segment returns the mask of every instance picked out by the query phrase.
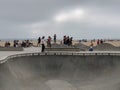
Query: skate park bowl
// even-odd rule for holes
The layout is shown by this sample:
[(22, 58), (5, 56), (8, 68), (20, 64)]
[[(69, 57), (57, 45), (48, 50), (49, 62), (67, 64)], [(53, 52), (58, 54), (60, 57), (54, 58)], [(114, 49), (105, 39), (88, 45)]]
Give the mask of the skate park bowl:
[(102, 54), (98, 53), (87, 53), (89, 54), (81, 53), (34, 53), (30, 53), (28, 54), (18, 54), (9, 56), (1, 62), (0, 67), (0, 90), (120, 90), (120, 53), (118, 54), (113, 54), (106, 53)]

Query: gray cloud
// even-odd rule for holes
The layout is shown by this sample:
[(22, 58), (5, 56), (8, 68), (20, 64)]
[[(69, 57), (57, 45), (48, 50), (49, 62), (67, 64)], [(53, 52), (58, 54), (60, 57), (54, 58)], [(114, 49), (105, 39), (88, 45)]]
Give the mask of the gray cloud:
[[(72, 36), (76, 38), (120, 38), (118, 34), (119, 32), (120, 34), (119, 28), (120, 30), (120, 11), (119, 13), (120, 5), (120, 1), (118, 0), (61, 0), (63, 1), (59, 0), (1, 0), (0, 3), (0, 29), (1, 33), (0, 34), (0, 38), (32, 38), (30, 37), (36, 38), (41, 35), (48, 34), (46, 35), (51, 35), (55, 33), (59, 36), (57, 37), (61, 37), (65, 34), (71, 35)], [(53, 19), (57, 13), (58, 14), (61, 11), (66, 10), (70, 10), (76, 8), (80, 8), (84, 10), (86, 15), (85, 18), (86, 19), (80, 20), (80, 22), (69, 22), (62, 23), (60, 24), (54, 21)]]

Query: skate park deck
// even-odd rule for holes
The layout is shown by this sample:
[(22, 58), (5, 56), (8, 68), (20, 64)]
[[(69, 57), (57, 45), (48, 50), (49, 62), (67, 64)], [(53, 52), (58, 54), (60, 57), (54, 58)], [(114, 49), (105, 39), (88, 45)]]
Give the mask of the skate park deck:
[(62, 52), (63, 51), (57, 52), (58, 51), (47, 52), (41, 53), (38, 49), (38, 51), (31, 49), (27, 49), (23, 51), (11, 52), (0, 52), (0, 62), (1, 62), (0, 67), (0, 90), (120, 90), (120, 56), (120, 52), (118, 51), (94, 51), (90, 52), (90, 51), (70, 52), (66, 51)]

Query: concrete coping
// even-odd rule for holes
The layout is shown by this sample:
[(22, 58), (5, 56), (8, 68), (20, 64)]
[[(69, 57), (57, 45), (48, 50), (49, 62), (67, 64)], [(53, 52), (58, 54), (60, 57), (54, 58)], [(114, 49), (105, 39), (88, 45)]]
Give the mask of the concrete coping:
[(102, 51), (95, 51), (91, 52), (89, 51), (85, 52), (81, 51), (83, 52), (47, 52), (39, 53), (41, 52), (37, 53), (39, 52), (31, 53), (27, 53), (15, 54), (4, 57), (1, 61), (0, 59), (0, 64), (5, 63), (7, 60), (18, 57), (31, 56), (44, 56), (42, 55), (49, 56), (51, 55), (56, 56), (56, 55), (61, 56), (68, 55), (69, 56), (70, 55), (77, 56), (75, 55), (80, 56), (95, 56), (93, 55), (97, 56), (95, 55), (100, 56), (120, 56), (120, 52), (110, 51), (106, 52), (104, 51), (100, 52)]
[(45, 51), (80, 51), (80, 49), (78, 48), (45, 48)]

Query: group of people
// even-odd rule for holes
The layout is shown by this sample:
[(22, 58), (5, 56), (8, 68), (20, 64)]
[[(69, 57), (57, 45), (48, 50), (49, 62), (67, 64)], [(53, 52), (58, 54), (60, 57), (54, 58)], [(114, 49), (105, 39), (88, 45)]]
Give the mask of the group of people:
[(63, 38), (63, 43), (64, 45), (68, 45), (68, 46), (72, 45), (72, 40), (73, 38), (65, 35)]
[[(40, 46), (41, 44), (42, 48), (42, 52), (44, 52), (45, 47), (45, 43), (47, 43), (47, 47), (51, 48), (52, 45), (51, 44), (52, 39), (51, 36), (48, 36), (47, 40), (45, 40), (45, 36), (41, 37), (43, 38), (39, 37), (38, 40), (37, 46)], [(68, 45), (68, 46), (72, 45), (72, 42), (73, 38), (65, 35), (63, 38), (63, 43), (60, 44)], [(56, 37), (57, 37), (55, 33), (53, 37), (53, 42), (56, 43)]]
[(98, 39), (97, 41), (97, 45), (102, 44), (103, 44), (103, 40), (101, 39), (102, 40)]
[[(52, 40), (51, 36), (48, 36), (47, 42), (47, 46), (50, 47), (51, 47), (51, 40)], [(41, 41), (43, 39), (43, 36), (41, 40), (41, 36), (40, 38), (39, 36), (37, 46), (40, 46), (41, 45)], [(56, 43), (56, 34), (54, 34), (53, 38), (54, 36), (54, 43)], [(45, 39), (45, 36), (44, 37)]]
[[(97, 41), (97, 45), (103, 44), (104, 41), (101, 39), (102, 40), (98, 39)], [(91, 42), (89, 51), (93, 51), (93, 47), (94, 45), (92, 40)], [(95, 42), (95, 41), (94, 40), (94, 42)]]
[(31, 43), (30, 40), (25, 40), (21, 42), (18, 41), (20, 40), (14, 40), (14, 45), (12, 46), (17, 47), (29, 47), (33, 45), (32, 41)]
[[(51, 48), (51, 40), (52, 40), (51, 36), (48, 36), (47, 42), (45, 39), (45, 36), (41, 37), (43, 38), (39, 37), (38, 40), (37, 46), (41, 46), (40, 45), (42, 46), (42, 50), (40, 51), (44, 52), (45, 48), (45, 43), (47, 43), (47, 47)], [(54, 43), (56, 43), (56, 34), (54, 34)]]
[[(44, 52), (45, 48), (45, 44), (47, 44), (47, 47), (51, 48), (52, 45), (51, 44), (52, 39), (51, 36), (48, 36), (47, 40), (46, 38), (45, 40), (45, 36), (41, 37), (43, 38), (39, 37), (38, 40), (37, 44), (38, 48), (40, 46), (42, 46), (42, 50), (40, 51)], [(21, 42), (18, 41), (20, 40), (14, 40), (13, 43), (13, 47), (29, 47), (33, 45), (33, 43), (29, 40), (25, 40)], [(73, 39), (73, 37), (71, 37), (64, 35), (63, 37), (63, 41), (62, 39), (61, 44), (68, 45), (68, 46), (72, 45)], [(102, 39), (98, 39), (96, 42), (97, 44), (98, 45), (103, 44), (104, 41)], [(93, 49), (94, 43), (92, 43), (96, 41), (95, 40), (93, 42), (91, 39), (91, 43), (90, 46), (89, 51), (93, 51)], [(53, 42), (56, 43), (56, 39), (57, 37), (55, 33), (53, 37)], [(5, 45), (5, 47), (10, 47), (11, 43), (10, 45), (10, 42), (6, 42)]]
[[(32, 41), (31, 43), (30, 40), (25, 40), (21, 42), (18, 40), (14, 40), (13, 43), (13, 47), (29, 47), (33, 45)], [(11, 45), (11, 43), (9, 42), (5, 42), (5, 47), (10, 47)]]
[(43, 38), (39, 37), (38, 40), (37, 46), (43, 45), (42, 46), (42, 50), (40, 51), (44, 52), (45, 48), (45, 36), (41, 37)]
[[(44, 47), (46, 42), (45, 40), (45, 36), (41, 37), (43, 38), (40, 37), (39, 36), (37, 45), (38, 47), (42, 45), (42, 47), (44, 43)], [(51, 47), (51, 39), (53, 39), (49, 36), (47, 40), (47, 46), (50, 47)]]
[(10, 47), (11, 43), (10, 45), (10, 42), (5, 42), (5, 47)]

